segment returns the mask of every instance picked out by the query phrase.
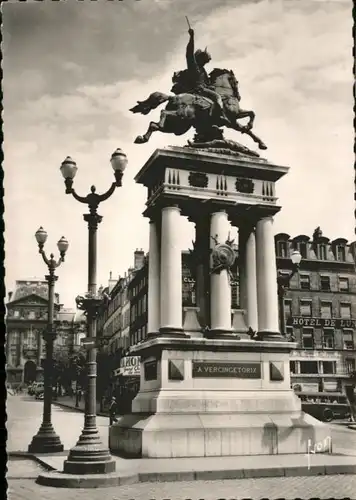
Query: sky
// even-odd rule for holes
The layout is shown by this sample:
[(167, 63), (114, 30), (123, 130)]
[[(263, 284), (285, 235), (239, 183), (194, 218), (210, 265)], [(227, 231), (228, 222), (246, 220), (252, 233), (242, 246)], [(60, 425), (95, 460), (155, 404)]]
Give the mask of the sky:
[[(275, 218), (274, 231), (310, 235), (318, 225), (329, 239), (344, 237), (350, 241), (354, 240), (353, 163), (352, 28), (351, 1), (345, 0), (203, 0), (170, 0), (76, 1), (56, 2), (45, 0), (41, 2), (8, 2), (2, 4), (3, 55), (5, 210), (6, 287), (10, 292), (16, 280), (45, 275), (46, 269), (39, 254), (34, 235), (40, 225), (48, 231), (47, 252), (57, 252), (57, 240), (64, 235), (70, 243), (65, 262), (58, 271), (57, 291), (66, 307), (74, 307), (76, 295), (85, 293), (87, 285), (87, 226), (82, 217), (87, 208), (65, 193), (63, 179), (58, 168), (67, 155), (72, 156), (79, 168), (73, 185), (79, 194), (86, 195), (93, 183), (100, 193), (108, 189), (114, 178), (109, 157), (118, 146), (126, 152), (129, 161), (122, 186), (98, 211), (104, 217), (98, 232), (98, 284), (106, 285), (111, 270), (114, 278), (122, 274), (133, 264), (133, 253), (136, 248), (148, 249), (148, 220), (142, 217), (146, 194), (144, 186), (135, 184), (133, 178), (156, 148), (185, 144), (194, 131), (180, 137), (155, 133), (147, 145), (133, 144), (134, 137), (145, 132), (150, 120), (159, 118), (159, 109), (146, 116), (134, 115), (128, 111), (138, 100), (143, 100), (153, 91), (170, 92), (172, 72), (185, 68), (185, 47), (188, 40), (186, 14), (195, 30), (197, 47), (207, 47), (213, 58), (209, 66), (233, 69), (239, 81), (242, 107), (256, 113), (254, 130), (268, 146), (263, 156), (271, 162), (290, 166), (290, 171), (277, 185), (278, 202), (283, 208)], [(181, 226), (182, 248), (189, 248), (195, 227), (182, 217)], [(251, 148), (255, 147), (250, 139), (231, 132), (227, 136)]]

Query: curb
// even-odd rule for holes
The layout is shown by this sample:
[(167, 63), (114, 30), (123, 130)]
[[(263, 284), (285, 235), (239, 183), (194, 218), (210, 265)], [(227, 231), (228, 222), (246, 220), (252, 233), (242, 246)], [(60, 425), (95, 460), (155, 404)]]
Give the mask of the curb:
[[(84, 409), (70, 405), (65, 403), (56, 401), (52, 401), (52, 405), (58, 406), (70, 409), (74, 411), (84, 413), (85, 411)], [(101, 412), (97, 412), (96, 415), (98, 416), (105, 417), (109, 418), (109, 414), (108, 414)]]
[(11, 451), (7, 453), (8, 459), (15, 458), (25, 459), (32, 460), (40, 465), (45, 469), (50, 472), (54, 471), (55, 469), (47, 463), (37, 456), (31, 453), (18, 451), (16, 452), (11, 452)]
[(65, 474), (54, 469), (47, 464), (37, 456), (25, 453), (21, 455), (33, 459), (45, 467), (49, 471), (40, 474), (36, 479), (36, 483), (44, 486), (68, 488), (81, 488), (88, 489), (102, 487), (129, 485), (152, 482), (174, 482), (189, 481), (216, 480), (252, 479), (272, 477), (301, 477), (331, 475), (352, 475), (356, 474), (356, 464), (313, 466), (309, 468), (299, 466), (250, 469), (223, 470), (207, 471), (159, 472), (136, 473), (119, 475), (120, 473), (85, 475), (77, 475)]

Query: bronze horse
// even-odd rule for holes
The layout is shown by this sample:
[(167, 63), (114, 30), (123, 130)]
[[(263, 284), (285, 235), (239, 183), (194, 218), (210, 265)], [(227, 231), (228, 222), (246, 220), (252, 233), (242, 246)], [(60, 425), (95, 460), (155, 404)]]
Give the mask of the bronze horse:
[[(196, 128), (197, 133), (215, 127), (226, 127), (248, 135), (257, 143), (260, 149), (267, 149), (267, 145), (251, 131), (255, 117), (255, 112), (241, 109), (239, 102), (241, 98), (238, 89), (238, 83), (232, 70), (214, 69), (210, 74), (210, 81), (216, 92), (220, 94), (222, 98), (227, 121), (223, 121), (216, 117), (213, 102), (208, 98), (192, 93), (183, 93), (176, 95), (169, 95), (159, 92), (154, 92), (144, 101), (138, 101), (137, 105), (130, 109), (133, 113), (140, 113), (145, 115), (163, 103), (168, 101), (165, 109), (161, 113), (159, 122), (150, 122), (147, 132), (143, 135), (137, 136), (135, 143), (141, 144), (148, 142), (153, 132), (159, 131), (165, 133), (172, 133), (178, 136), (183, 135), (192, 127)], [(246, 126), (241, 125), (236, 121), (246, 117), (250, 118)]]

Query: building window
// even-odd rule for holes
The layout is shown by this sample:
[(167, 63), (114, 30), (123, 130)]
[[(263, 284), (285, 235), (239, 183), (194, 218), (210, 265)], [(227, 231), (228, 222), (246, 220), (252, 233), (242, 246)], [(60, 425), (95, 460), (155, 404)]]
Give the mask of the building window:
[(320, 276), (320, 287), (322, 291), (330, 291), (330, 277), (328, 276)]
[(277, 256), (282, 258), (286, 258), (287, 256), (287, 242), (285, 241), (278, 241), (277, 244)]
[(331, 329), (327, 328), (323, 330), (323, 348), (326, 349), (333, 349), (334, 347), (334, 329)]
[(345, 246), (341, 245), (338, 245), (336, 249), (336, 257), (338, 261), (345, 261), (346, 259), (346, 255)]
[(340, 306), (340, 315), (342, 319), (351, 319), (351, 304), (349, 303), (341, 303)]
[(332, 316), (332, 303), (328, 302), (321, 302), (321, 318), (331, 318)]
[(302, 289), (309, 290), (310, 288), (310, 276), (308, 275), (300, 275), (300, 288)]
[(292, 300), (289, 299), (285, 299), (284, 302), (284, 308), (285, 318), (288, 318), (292, 316)]
[(26, 339), (24, 343), (29, 348), (35, 348), (37, 344), (37, 340), (36, 335), (31, 329), (30, 331), (28, 331), (26, 336), (25, 337)]
[(343, 339), (344, 349), (353, 350), (354, 348), (353, 334), (353, 330), (350, 330), (346, 329), (344, 330), (343, 331)]
[(10, 350), (9, 354), (7, 358), (7, 363), (9, 366), (13, 366), (13, 367), (17, 366), (17, 354), (16, 350)]
[(296, 372), (296, 362), (294, 361), (290, 361), (290, 372), (291, 374), (295, 374)]
[(303, 259), (306, 259), (307, 257), (307, 243), (305, 242), (299, 242), (297, 246), (298, 249)]
[(335, 361), (324, 361), (322, 362), (323, 368), (323, 374), (335, 374), (336, 370), (336, 365)]
[(303, 374), (318, 374), (318, 365), (317, 361), (300, 361), (300, 373)]
[(339, 277), (339, 290), (343, 292), (348, 292), (349, 290), (349, 279), (345, 277)]
[(311, 300), (300, 300), (300, 312), (301, 316), (312, 316), (312, 304)]
[(15, 318), (19, 318), (20, 317), (20, 313), (19, 310), (14, 310), (13, 314)]
[(327, 260), (327, 249), (325, 244), (319, 244), (318, 247), (318, 259), (321, 260)]
[(313, 328), (303, 328), (302, 331), (302, 347), (305, 349), (313, 349), (314, 347), (314, 332)]
[(35, 311), (29, 311), (28, 316), (29, 319), (35, 319)]
[(355, 372), (356, 364), (355, 359), (353, 358), (346, 358), (345, 361), (346, 369), (347, 373), (351, 373)]

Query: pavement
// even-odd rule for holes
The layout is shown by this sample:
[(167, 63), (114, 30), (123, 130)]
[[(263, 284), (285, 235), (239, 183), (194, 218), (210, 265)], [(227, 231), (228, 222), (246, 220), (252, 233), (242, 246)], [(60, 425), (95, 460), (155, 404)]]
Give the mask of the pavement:
[(100, 489), (93, 489), (89, 491), (85, 489), (72, 489), (41, 486), (35, 483), (35, 479), (39, 473), (39, 465), (27, 460), (10, 462), (7, 476), (9, 500), (64, 500), (103, 500), (104, 496), (106, 500), (146, 500), (151, 499), (162, 500), (166, 499), (175, 500), (189, 499), (194, 500), (241, 499), (248, 499), (261, 500), (309, 498), (330, 499), (350, 499), (355, 498), (356, 484), (356, 475), (350, 476), (335, 475), (331, 476), (301, 477), (259, 478), (214, 481), (208, 480), (176, 482), (145, 483)]
[[(242, 481), (245, 489), (243, 495), (251, 496), (258, 499), (258, 488), (263, 485), (269, 486), (261, 498), (271, 498), (270, 485), (285, 485), (285, 490), (278, 488), (278, 496), (283, 496), (282, 490), (289, 494), (294, 488), (301, 493), (295, 494), (305, 498), (307, 494), (303, 485), (310, 483), (311, 496), (321, 496), (316, 486), (332, 479), (337, 485), (334, 495), (348, 496), (356, 484), (356, 432), (347, 428), (331, 424), (330, 429), (333, 440), (333, 455), (312, 455), (309, 470), (307, 457), (302, 455), (291, 455), (260, 457), (214, 457), (171, 459), (123, 459), (115, 456), (117, 475), (127, 480), (116, 483), (120, 485), (120, 499), (129, 498), (144, 498), (173, 498), (176, 491), (177, 498), (182, 498), (182, 489), (187, 488), (185, 498), (193, 499), (194, 495), (204, 499), (231, 496), (235, 498)], [(37, 467), (32, 477), (27, 477), (24, 471), (18, 478), (11, 475), (11, 467), (16, 455), (22, 459), (22, 464), (28, 463), (27, 447), (40, 425), (43, 403), (27, 396), (9, 396), (7, 402), (8, 421), (7, 426), (9, 434), (7, 446), (10, 457), (8, 479), (15, 489), (18, 481), (25, 481), (27, 486), (33, 489), (22, 496), (9, 496), (15, 500), (23, 498), (54, 498), (52, 493), (58, 489), (33, 484), (38, 474), (46, 475), (43, 469), (61, 471), (68, 451), (77, 441), (83, 425), (83, 413), (54, 405), (52, 422), (56, 431), (60, 436), (66, 452), (54, 456), (36, 455), (37, 464), (29, 462), (32, 467)], [(108, 443), (108, 418), (98, 416), (97, 420), (99, 432), (104, 443)], [(106, 487), (105, 494), (110, 498), (118, 498), (117, 488)], [(208, 485), (212, 479), (216, 496), (209, 496), (212, 486), (200, 489), (201, 484)], [(66, 495), (68, 500), (81, 497), (67, 495), (67, 488), (59, 488)], [(326, 488), (328, 497), (332, 496), (332, 488)], [(146, 488), (141, 484), (123, 484), (126, 483), (146, 483)], [(82, 491), (81, 485), (77, 484), (77, 492)], [(114, 496), (110, 497), (110, 490), (115, 490)], [(20, 460), (16, 460), (17, 471)], [(233, 490), (231, 483), (236, 485)], [(90, 498), (95, 499), (90, 492)], [(42, 470), (37, 468), (43, 466)]]

